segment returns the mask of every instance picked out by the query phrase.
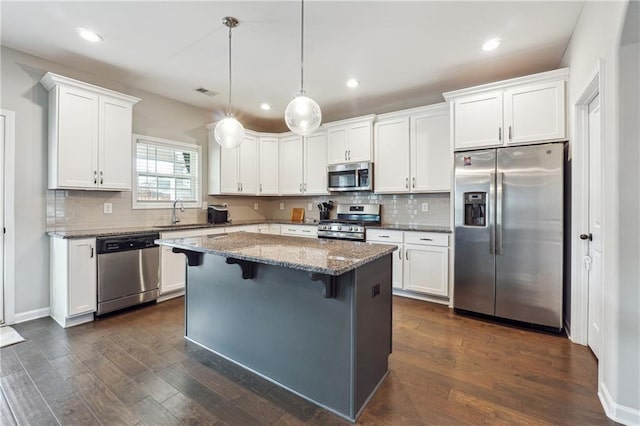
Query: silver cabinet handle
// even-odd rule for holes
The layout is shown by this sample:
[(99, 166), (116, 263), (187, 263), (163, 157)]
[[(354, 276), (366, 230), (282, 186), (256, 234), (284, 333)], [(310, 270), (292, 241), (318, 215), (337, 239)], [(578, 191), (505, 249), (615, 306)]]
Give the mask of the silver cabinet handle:
[(350, 160), (350, 149), (346, 152), (348, 152), (348, 160)]
[(240, 189), (242, 193), (243, 191), (243, 184), (241, 181), (240, 185)]
[(405, 181), (405, 188), (408, 189), (409, 189), (409, 178), (407, 177)]
[(312, 231), (308, 230), (302, 230), (302, 232), (306, 233), (310, 233)]
[(512, 139), (512, 127), (513, 126), (509, 125), (508, 132), (508, 137), (511, 142)]
[(503, 140), (502, 139), (502, 129), (503, 128), (499, 127), (499, 141)]
[(377, 237), (382, 238), (390, 238), (390, 236), (388, 235), (380, 235)]
[(305, 182), (303, 186), (304, 192), (308, 191), (307, 190), (307, 183)]
[(346, 161), (347, 159), (347, 150), (345, 150), (344, 157)]
[(90, 258), (93, 258), (94, 256), (94, 249), (92, 245), (90, 245)]
[(261, 183), (259, 186), (259, 191), (262, 192), (263, 192), (263, 186)]
[(416, 186), (415, 183), (415, 177), (412, 177), (412, 188), (416, 189), (415, 188)]
[(409, 258), (409, 250), (405, 250), (405, 258), (408, 262)]
[(421, 241), (433, 241), (433, 239), (431, 238), (420, 238)]
[(103, 182), (103, 171), (100, 171), (100, 183), (102, 186)]
[(302, 187), (302, 183), (300, 183), (299, 186), (299, 192), (303, 193), (301, 192), (303, 192)]
[(402, 260), (402, 250), (400, 247), (398, 250), (399, 258), (399, 260)]
[(489, 234), (489, 250), (490, 254), (495, 254), (495, 213), (494, 209), (495, 203), (495, 195), (496, 173), (491, 171), (490, 176), (490, 182), (487, 206), (488, 212), (488, 225), (490, 233)]
[(97, 184), (97, 171), (94, 170), (94, 184)]
[(496, 192), (496, 245), (495, 249), (496, 255), (503, 255), (503, 231), (502, 227), (503, 217), (503, 185), (504, 173), (499, 172), (501, 173), (497, 173)]

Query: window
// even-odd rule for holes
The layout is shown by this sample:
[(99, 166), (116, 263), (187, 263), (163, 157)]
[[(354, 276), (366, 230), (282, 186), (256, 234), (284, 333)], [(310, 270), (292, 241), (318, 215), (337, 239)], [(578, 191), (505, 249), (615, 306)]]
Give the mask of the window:
[(134, 134), (134, 157), (135, 157), (132, 195), (133, 199), (133, 208), (166, 208), (171, 207), (176, 199), (180, 199), (186, 207), (201, 208), (201, 174), (200, 170), (201, 146)]

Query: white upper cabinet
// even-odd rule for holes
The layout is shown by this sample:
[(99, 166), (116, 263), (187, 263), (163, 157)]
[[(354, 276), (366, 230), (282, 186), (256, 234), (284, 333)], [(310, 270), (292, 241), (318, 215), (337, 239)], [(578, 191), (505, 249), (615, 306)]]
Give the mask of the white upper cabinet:
[(278, 178), (279, 168), (279, 145), (277, 137), (259, 137), (259, 195), (277, 195), (279, 192)]
[(568, 78), (568, 68), (552, 71), (461, 90), (445, 93), (444, 98), (451, 102), (454, 150), (461, 150), (517, 144), (540, 143), (565, 140), (567, 136), (566, 129), (565, 85)]
[(370, 116), (324, 124), (328, 132), (328, 164), (338, 164), (348, 162), (363, 162), (372, 160), (373, 144), (373, 121), (376, 116), (370, 115)]
[(220, 147), (220, 193), (227, 194), (256, 195), (258, 192), (258, 138), (250, 134), (246, 134), (243, 143), (238, 147), (231, 149)]
[(389, 114), (381, 115), (375, 125), (375, 147), (374, 188), (376, 193), (400, 193), (449, 191), (451, 187), (452, 160), (451, 156), (448, 106), (443, 103), (436, 105)]
[(295, 135), (290, 135), (280, 138), (279, 157), (279, 187), (281, 195), (310, 195), (327, 194), (327, 135), (325, 130), (321, 129), (310, 136), (306, 137)]
[(47, 73), (40, 82), (49, 92), (49, 189), (131, 190), (132, 151), (131, 147), (132, 127), (132, 107), (140, 99), (120, 93), (51, 73)]

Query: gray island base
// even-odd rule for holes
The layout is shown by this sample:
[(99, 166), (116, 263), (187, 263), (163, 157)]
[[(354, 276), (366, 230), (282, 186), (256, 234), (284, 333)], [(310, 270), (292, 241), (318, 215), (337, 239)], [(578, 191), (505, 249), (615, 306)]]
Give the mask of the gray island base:
[(396, 246), (325, 240), (313, 240), (273, 235), (241, 233), (174, 240), (158, 240), (159, 244), (171, 246), (175, 252), (185, 253), (188, 259), (186, 297), (186, 338), (195, 343), (354, 423), (388, 372), (388, 357), (391, 351), (391, 254)]

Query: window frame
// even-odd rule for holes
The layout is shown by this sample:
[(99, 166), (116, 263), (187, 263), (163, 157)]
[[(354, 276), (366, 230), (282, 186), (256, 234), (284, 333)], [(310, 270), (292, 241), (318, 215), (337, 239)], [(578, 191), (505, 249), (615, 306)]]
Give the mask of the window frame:
[(181, 142), (177, 141), (138, 134), (132, 134), (132, 209), (163, 209), (172, 208), (175, 200), (170, 201), (154, 202), (138, 200), (138, 182), (137, 159), (137, 145), (138, 141), (146, 141), (158, 146), (163, 146), (169, 148), (180, 149), (180, 148), (192, 150), (197, 152), (197, 167), (198, 171), (196, 179), (196, 183), (198, 188), (196, 192), (196, 201), (187, 202), (183, 202), (185, 209), (201, 209), (203, 196), (202, 177), (203, 173), (202, 164), (202, 148), (199, 144)]

